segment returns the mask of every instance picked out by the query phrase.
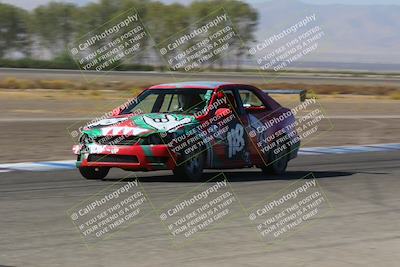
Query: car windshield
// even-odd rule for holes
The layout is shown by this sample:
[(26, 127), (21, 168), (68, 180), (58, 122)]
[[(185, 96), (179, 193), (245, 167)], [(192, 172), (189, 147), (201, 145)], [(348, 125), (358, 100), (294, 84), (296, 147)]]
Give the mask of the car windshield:
[(199, 114), (206, 111), (206, 107), (208, 106), (213, 90), (185, 88), (180, 88), (178, 89), (153, 89), (144, 91), (138, 98), (138, 101), (133, 103), (121, 112), (121, 114), (127, 114), (134, 113), (138, 114), (149, 113), (176, 113), (193, 115), (194, 113)]

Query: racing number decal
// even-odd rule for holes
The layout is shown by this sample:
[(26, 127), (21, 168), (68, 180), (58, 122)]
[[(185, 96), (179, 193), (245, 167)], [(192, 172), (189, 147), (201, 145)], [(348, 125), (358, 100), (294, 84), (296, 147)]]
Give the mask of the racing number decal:
[(167, 114), (160, 117), (154, 118), (153, 118), (146, 116), (143, 117), (143, 121), (147, 124), (154, 128), (158, 130), (161, 130), (168, 131), (184, 124), (190, 123), (192, 119), (188, 118), (183, 118), (179, 119), (176, 117)]
[(245, 146), (244, 133), (244, 129), (242, 125), (240, 124), (236, 124), (236, 127), (231, 129), (227, 134), (228, 144), (229, 145), (228, 152), (228, 157), (231, 158), (237, 154), (237, 153), (242, 151)]

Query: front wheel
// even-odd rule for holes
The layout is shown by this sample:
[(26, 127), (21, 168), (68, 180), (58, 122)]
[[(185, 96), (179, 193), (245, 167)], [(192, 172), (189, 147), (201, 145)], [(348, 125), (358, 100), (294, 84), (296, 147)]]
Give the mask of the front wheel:
[(95, 180), (102, 179), (106, 177), (109, 171), (109, 168), (101, 167), (79, 167), (79, 171), (84, 178), (91, 180)]
[(194, 155), (193, 154), (185, 156), (180, 162), (181, 162), (179, 166), (176, 166), (173, 170), (174, 175), (179, 178), (182, 178), (190, 180), (196, 182), (201, 180), (203, 172), (204, 166), (204, 157), (202, 152), (199, 153)]

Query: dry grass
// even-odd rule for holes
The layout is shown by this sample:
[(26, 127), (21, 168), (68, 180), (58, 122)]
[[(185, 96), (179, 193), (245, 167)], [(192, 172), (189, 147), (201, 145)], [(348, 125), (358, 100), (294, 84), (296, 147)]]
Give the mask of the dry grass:
[(108, 90), (127, 91), (136, 90), (141, 90), (147, 87), (146, 85), (138, 86), (133, 82), (87, 82), (64, 80), (37, 80), (33, 79), (29, 80), (23, 79), (18, 79), (14, 77), (10, 77), (0, 80), (0, 89), (41, 89), (68, 90), (91, 91)]
[[(115, 91), (124, 91), (136, 94), (150, 85), (142, 84), (138, 85), (136, 82), (118, 82), (114, 81), (106, 82), (87, 82), (64, 80), (34, 80), (18, 79), (14, 77), (8, 77), (0, 81), (0, 89), (41, 89), (62, 90), (66, 90), (72, 93), (84, 94), (86, 90), (90, 95), (98, 97), (101, 96), (100, 91), (104, 90)], [(261, 88), (275, 89), (296, 88), (303, 88), (308, 90), (309, 94), (316, 94), (333, 95), (338, 97), (345, 94), (364, 95), (385, 96), (395, 100), (400, 100), (400, 88), (393, 86), (375, 86), (353, 85), (313, 84), (298, 84), (294, 85), (289, 83), (269, 83), (267, 84), (257, 84), (255, 85)]]
[(396, 100), (400, 100), (400, 92), (395, 92), (389, 95), (390, 99)]
[(263, 88), (274, 89), (278, 89), (293, 88), (306, 89), (311, 92), (318, 94), (337, 95), (345, 94), (366, 95), (384, 95), (388, 96), (394, 94), (399, 94), (400, 88), (392, 86), (375, 86), (353, 85), (346, 85), (312, 84), (296, 84), (296, 85), (285, 83), (274, 83), (270, 84), (264, 84), (259, 86)]
[(75, 88), (76, 86), (73, 82), (64, 80), (34, 80), (18, 79), (14, 77), (9, 77), (2, 80), (0, 80), (0, 88), (3, 89), (62, 89)]

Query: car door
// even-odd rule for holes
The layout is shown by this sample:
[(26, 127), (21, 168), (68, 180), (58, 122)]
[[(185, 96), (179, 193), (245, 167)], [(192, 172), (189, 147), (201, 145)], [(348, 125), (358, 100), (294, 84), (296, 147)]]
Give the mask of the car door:
[(242, 111), (240, 118), (244, 125), (246, 125), (246, 131), (249, 144), (248, 149), (250, 153), (251, 160), (253, 164), (258, 165), (265, 163), (268, 160), (267, 141), (270, 135), (273, 135), (275, 130), (274, 127), (270, 128), (263, 123), (271, 118), (276, 110), (267, 104), (260, 95), (260, 91), (258, 89), (248, 86), (243, 86), (238, 88), (239, 104)]
[(213, 167), (218, 168), (239, 168), (251, 165), (250, 154), (249, 149), (248, 151), (249, 141), (245, 129), (246, 127), (241, 120), (242, 112), (239, 108), (240, 106), (239, 101), (239, 97), (237, 93), (237, 88), (222, 88), (218, 93), (218, 97), (225, 100), (217, 109), (230, 109), (230, 113), (222, 118), (223, 123), (211, 125), (210, 127), (221, 130), (224, 129), (223, 134), (219, 135), (213, 146)]

